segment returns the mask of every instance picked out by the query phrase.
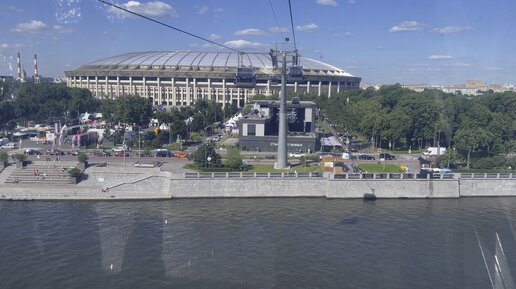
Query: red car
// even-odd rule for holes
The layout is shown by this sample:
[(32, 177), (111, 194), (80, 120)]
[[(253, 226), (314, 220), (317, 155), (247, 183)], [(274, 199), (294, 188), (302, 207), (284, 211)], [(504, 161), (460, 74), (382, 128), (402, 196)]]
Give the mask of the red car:
[(121, 151), (119, 151), (115, 153), (114, 156), (117, 157), (125, 157), (123, 156), (128, 157), (129, 155), (129, 153), (127, 152)]

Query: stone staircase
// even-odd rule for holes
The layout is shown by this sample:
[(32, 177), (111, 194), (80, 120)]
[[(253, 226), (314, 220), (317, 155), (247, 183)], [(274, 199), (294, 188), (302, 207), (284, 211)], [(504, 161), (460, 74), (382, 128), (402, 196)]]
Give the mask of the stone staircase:
[(37, 163), (29, 164), (22, 168), (15, 168), (5, 180), (5, 184), (37, 184), (60, 185), (76, 184), (75, 178), (69, 177), (68, 171), (76, 165), (70, 162), (35, 162)]

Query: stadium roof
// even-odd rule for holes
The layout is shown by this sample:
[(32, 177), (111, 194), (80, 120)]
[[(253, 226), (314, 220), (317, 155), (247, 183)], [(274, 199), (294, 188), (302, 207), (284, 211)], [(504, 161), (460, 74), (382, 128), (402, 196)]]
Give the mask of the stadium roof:
[[(164, 68), (183, 67), (198, 68), (202, 67), (217, 68), (234, 68), (238, 67), (239, 54), (235, 52), (205, 52), (183, 51), (150, 51), (146, 52), (133, 52), (101, 59), (92, 62), (77, 69), (114, 68), (132, 67), (135, 68)], [(242, 58), (242, 65), (247, 66), (252, 66), (263, 71), (273, 70), (271, 56), (266, 52), (263, 53), (245, 53)], [(303, 70), (313, 70), (328, 71), (335, 75), (354, 77), (352, 75), (332, 65), (308, 58), (300, 57), (299, 64), (303, 66)]]

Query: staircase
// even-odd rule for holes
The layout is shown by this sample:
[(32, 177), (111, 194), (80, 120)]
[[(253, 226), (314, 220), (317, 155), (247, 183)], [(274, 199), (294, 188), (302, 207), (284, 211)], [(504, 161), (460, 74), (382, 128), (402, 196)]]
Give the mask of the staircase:
[(76, 184), (75, 178), (69, 177), (68, 171), (72, 168), (76, 166), (68, 162), (58, 163), (60, 162), (37, 162), (39, 163), (30, 164), (22, 168), (15, 168), (5, 180), (5, 184), (37, 184), (60, 185)]

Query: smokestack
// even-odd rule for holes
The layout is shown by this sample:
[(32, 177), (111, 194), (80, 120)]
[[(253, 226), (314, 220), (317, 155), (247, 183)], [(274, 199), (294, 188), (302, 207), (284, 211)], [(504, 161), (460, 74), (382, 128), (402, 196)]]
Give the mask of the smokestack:
[(17, 54), (17, 66), (18, 80), (21, 80), (22, 79), (21, 62), (21, 57), (19, 51)]
[(34, 54), (34, 79), (37, 83), (39, 80), (38, 67), (37, 60), (37, 56), (38, 55)]

